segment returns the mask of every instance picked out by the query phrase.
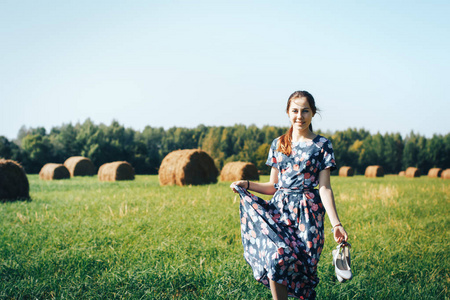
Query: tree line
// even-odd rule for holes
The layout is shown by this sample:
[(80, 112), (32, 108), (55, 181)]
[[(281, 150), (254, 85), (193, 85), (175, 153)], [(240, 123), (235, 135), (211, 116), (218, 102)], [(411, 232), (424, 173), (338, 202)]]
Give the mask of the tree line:
[[(82, 123), (66, 124), (59, 127), (54, 127), (48, 132), (43, 127), (31, 128), (22, 127), (15, 140), (9, 141), (5, 136), (0, 136), (0, 157), (15, 160), (21, 163), (27, 173), (38, 173), (44, 164), (49, 162), (62, 163), (71, 156), (86, 156), (98, 167), (107, 162), (125, 160), (132, 164), (137, 174), (156, 174), (163, 158), (170, 152), (180, 149), (202, 149), (210, 154), (219, 169), (229, 161), (246, 161), (254, 163), (263, 174), (267, 174), (271, 170), (265, 164), (272, 140), (286, 132), (287, 127), (265, 126), (261, 128), (254, 125), (248, 126), (237, 124), (233, 126), (208, 126), (200, 125), (194, 128), (175, 127), (167, 129), (147, 126), (142, 131), (126, 128), (115, 120), (108, 126), (104, 124), (97, 125), (88, 119)], [(396, 173), (409, 167), (418, 167), (424, 175), (431, 167), (450, 168), (450, 134), (438, 135), (428, 138), (412, 132), (404, 138), (399, 133), (371, 134), (365, 129), (349, 129), (342, 131), (337, 131), (333, 133), (316, 131), (332, 141), (338, 166), (352, 166), (358, 174), (363, 174), (366, 167), (370, 165), (382, 165), (386, 173)]]

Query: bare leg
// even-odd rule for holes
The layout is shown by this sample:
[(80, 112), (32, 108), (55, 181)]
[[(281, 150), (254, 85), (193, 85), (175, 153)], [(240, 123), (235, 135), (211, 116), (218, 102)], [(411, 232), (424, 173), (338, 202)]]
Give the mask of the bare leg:
[(288, 298), (288, 296), (287, 287), (274, 281), (269, 279), (270, 285), (270, 289), (274, 300), (287, 300)]

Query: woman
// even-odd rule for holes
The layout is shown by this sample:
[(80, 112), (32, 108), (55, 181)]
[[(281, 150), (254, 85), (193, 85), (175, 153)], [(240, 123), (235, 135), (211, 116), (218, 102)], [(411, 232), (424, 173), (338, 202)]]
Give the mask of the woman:
[[(317, 110), (313, 96), (305, 91), (296, 91), (288, 99), (286, 111), (292, 125), (287, 133), (273, 141), (266, 164), (272, 167), (269, 182), (263, 183), (240, 181), (232, 183), (231, 188), (241, 196), (241, 230), (244, 249), (244, 257), (253, 269), (254, 277), (270, 289), (274, 300), (285, 299), (289, 296), (305, 299), (314, 299), (316, 294), (314, 288), (318, 285), (317, 266), (324, 243), (324, 216), (326, 211), (334, 230), (334, 238), (337, 243), (347, 241), (348, 236), (339, 219), (330, 182), (330, 171), (336, 168), (331, 142), (322, 136), (313, 133), (311, 122)], [(249, 190), (275, 196), (268, 202), (249, 193)], [(319, 189), (314, 189), (319, 185)]]

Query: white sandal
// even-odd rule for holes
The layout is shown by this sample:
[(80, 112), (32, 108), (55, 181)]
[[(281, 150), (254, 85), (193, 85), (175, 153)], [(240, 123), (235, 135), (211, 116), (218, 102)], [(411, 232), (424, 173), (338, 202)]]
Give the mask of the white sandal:
[(335, 250), (332, 251), (333, 259), (333, 264), (335, 267), (336, 276), (341, 283), (346, 281), (352, 279), (351, 264), (350, 253), (349, 249), (351, 246), (348, 242), (343, 242), (337, 246)]

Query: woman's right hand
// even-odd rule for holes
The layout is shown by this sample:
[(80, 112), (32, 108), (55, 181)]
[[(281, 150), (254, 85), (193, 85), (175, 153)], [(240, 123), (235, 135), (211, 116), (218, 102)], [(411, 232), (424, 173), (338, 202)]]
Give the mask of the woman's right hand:
[(240, 181), (236, 181), (231, 184), (230, 187), (234, 193), (238, 193), (234, 187), (234, 186), (238, 186), (246, 189), (248, 184), (247, 180), (238, 180)]

